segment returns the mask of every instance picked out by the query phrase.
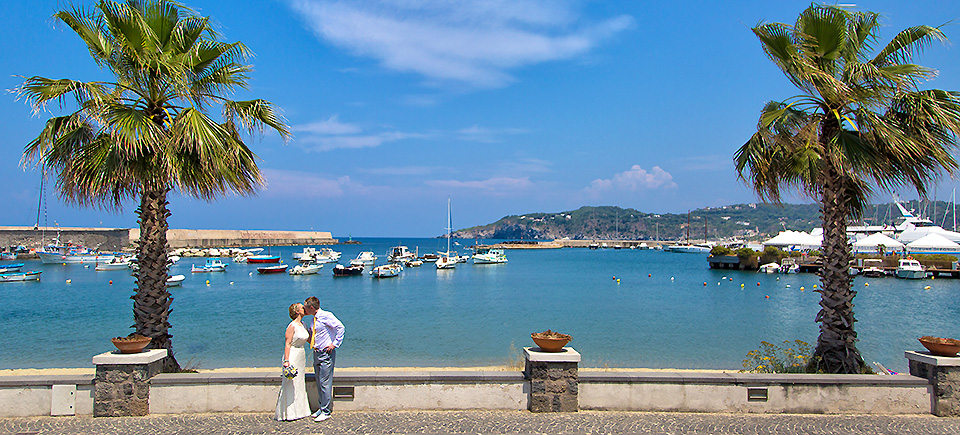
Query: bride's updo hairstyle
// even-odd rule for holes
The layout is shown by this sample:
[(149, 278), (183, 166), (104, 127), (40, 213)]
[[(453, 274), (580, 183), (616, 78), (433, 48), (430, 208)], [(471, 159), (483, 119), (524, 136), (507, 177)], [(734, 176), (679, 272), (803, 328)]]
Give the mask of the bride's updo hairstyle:
[(299, 303), (293, 303), (289, 308), (289, 314), (291, 319), (296, 319), (299, 314), (299, 311), (298, 306), (302, 305)]

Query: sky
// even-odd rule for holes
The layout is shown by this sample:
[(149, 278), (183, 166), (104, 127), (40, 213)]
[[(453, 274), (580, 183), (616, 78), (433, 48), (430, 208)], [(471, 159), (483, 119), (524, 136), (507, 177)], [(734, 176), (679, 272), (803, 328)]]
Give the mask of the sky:
[[(230, 195), (208, 202), (175, 192), (170, 195), (171, 228), (316, 230), (332, 232), (337, 237), (431, 237), (445, 233), (449, 197), (454, 229), (487, 224), (507, 215), (574, 210), (582, 206), (610, 205), (656, 213), (680, 213), (697, 208), (756, 202), (758, 197), (739, 179), (731, 158), (755, 130), (760, 110), (766, 101), (786, 99), (799, 93), (767, 58), (750, 28), (762, 21), (792, 23), (809, 1), (560, 1), (494, 0), (479, 2), (428, 0), (185, 0), (186, 5), (213, 19), (227, 42), (241, 41), (252, 51), (249, 89), (231, 96), (236, 99), (264, 98), (279, 106), (294, 135), (286, 144), (274, 132), (247, 138), (268, 184), (254, 197)], [(74, 32), (51, 19), (57, 8), (69, 4), (59, 0), (8, 0), (0, 11), (2, 53), (0, 63), (0, 169), (1, 198), (0, 225), (135, 227), (137, 202), (127, 203), (121, 211), (81, 208), (60, 200), (50, 179), (43, 183), (34, 162), (21, 163), (23, 146), (38, 135), (46, 118), (67, 113), (54, 106), (37, 114), (11, 91), (29, 76), (109, 81)], [(939, 70), (939, 76), (921, 87), (960, 90), (960, 3), (953, 1), (876, 1), (858, 1), (854, 8), (883, 14), (882, 44), (906, 27), (922, 24), (941, 25), (954, 43), (930, 45), (914, 62)], [(935, 188), (937, 198), (948, 200), (958, 181), (945, 178)], [(915, 192), (903, 188), (903, 199), (917, 198)], [(809, 198), (791, 197), (788, 202), (812, 202)], [(79, 0), (72, 4), (91, 6), (93, 1)]]

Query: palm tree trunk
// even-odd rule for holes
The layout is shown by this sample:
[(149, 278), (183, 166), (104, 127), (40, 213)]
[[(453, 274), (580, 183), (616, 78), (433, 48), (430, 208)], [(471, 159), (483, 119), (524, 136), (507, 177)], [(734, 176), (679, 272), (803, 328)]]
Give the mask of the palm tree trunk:
[(856, 291), (852, 291), (852, 277), (848, 274), (851, 255), (851, 249), (846, 233), (846, 222), (850, 212), (850, 197), (846, 189), (844, 178), (835, 167), (827, 163), (822, 175), (821, 208), (824, 233), (823, 248), (823, 266), (820, 273), (822, 287), (814, 291), (821, 293), (820, 310), (815, 321), (821, 323), (818, 341), (811, 363), (812, 367), (827, 373), (861, 373), (864, 366), (863, 360), (856, 346), (857, 334), (854, 329), (855, 320), (853, 309), (853, 301)]
[(168, 276), (167, 253), (167, 218), (170, 214), (167, 208), (168, 203), (166, 199), (167, 189), (149, 189), (145, 188), (142, 193), (140, 206), (137, 211), (140, 225), (140, 237), (138, 245), (138, 256), (139, 270), (137, 274), (137, 285), (136, 294), (130, 297), (134, 300), (134, 313), (136, 333), (153, 338), (147, 348), (156, 349), (168, 349), (168, 356), (164, 364), (164, 371), (176, 371), (180, 369), (172, 350), (171, 335), (167, 332), (171, 326), (168, 319), (173, 298), (167, 290), (166, 283)]

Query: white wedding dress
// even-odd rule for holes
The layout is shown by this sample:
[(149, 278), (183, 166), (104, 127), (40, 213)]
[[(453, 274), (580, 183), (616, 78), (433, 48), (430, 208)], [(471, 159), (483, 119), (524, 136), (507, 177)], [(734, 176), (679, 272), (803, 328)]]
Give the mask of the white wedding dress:
[(297, 368), (297, 376), (291, 379), (281, 376), (282, 382), (276, 409), (276, 419), (280, 421), (296, 420), (311, 415), (305, 384), (305, 352), (304, 345), (309, 337), (309, 333), (300, 321), (292, 321), (294, 332), (289, 353), (289, 361), (291, 366)]

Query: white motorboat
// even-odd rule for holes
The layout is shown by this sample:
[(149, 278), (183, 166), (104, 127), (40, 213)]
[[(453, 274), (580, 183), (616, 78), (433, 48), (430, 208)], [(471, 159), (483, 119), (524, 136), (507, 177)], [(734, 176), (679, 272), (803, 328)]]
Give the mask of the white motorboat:
[(318, 252), (314, 254), (313, 259), (318, 263), (331, 263), (339, 261), (341, 257), (341, 252), (335, 251), (330, 248), (321, 248)]
[(437, 269), (452, 269), (456, 267), (457, 262), (457, 258), (446, 255), (441, 254), (435, 263)]
[(500, 264), (507, 263), (507, 259), (502, 248), (494, 248), (487, 246), (479, 246), (475, 248), (474, 255), (472, 256), (474, 264)]
[(307, 246), (303, 248), (302, 252), (295, 252), (291, 255), (293, 259), (298, 260), (312, 259), (320, 253), (316, 248)]
[(7, 282), (30, 281), (39, 281), (42, 271), (30, 271), (26, 272), (18, 272), (0, 273), (0, 282)]
[(132, 262), (132, 257), (127, 256), (125, 257), (118, 256), (110, 259), (104, 262), (98, 263), (95, 268), (96, 271), (127, 270), (130, 269)]
[(406, 263), (412, 261), (416, 259), (416, 254), (412, 251), (409, 250), (407, 246), (402, 246), (398, 246), (392, 247), (390, 252), (388, 255), (388, 261), (396, 263)]
[(307, 275), (316, 274), (323, 268), (323, 264), (319, 264), (312, 260), (301, 260), (299, 264), (290, 269), (288, 273), (291, 275)]
[(785, 265), (781, 266), (781, 273), (790, 274), (795, 274), (799, 273), (800, 268), (800, 264), (792, 263), (794, 264)]
[(780, 271), (780, 265), (776, 263), (766, 263), (768, 264), (761, 265), (759, 268), (758, 272), (765, 273), (779, 273)]
[(397, 263), (390, 263), (392, 264), (383, 265), (375, 267), (371, 272), (372, 277), (381, 278), (394, 277), (398, 276), (403, 267)]
[(185, 275), (179, 274), (178, 275), (170, 276), (166, 281), (166, 286), (168, 287), (181, 286), (182, 283), (185, 279)]
[(368, 267), (374, 266), (376, 261), (378, 257), (374, 253), (370, 251), (361, 251), (355, 259), (350, 260), (350, 265)]
[(924, 279), (926, 276), (926, 272), (922, 265), (918, 261), (908, 257), (905, 259), (900, 259), (895, 274), (896, 278), (911, 279)]
[(224, 272), (228, 264), (222, 262), (218, 257), (213, 259), (207, 259), (205, 266), (197, 267), (196, 265), (192, 265), (191, 272), (194, 273), (222, 272)]

